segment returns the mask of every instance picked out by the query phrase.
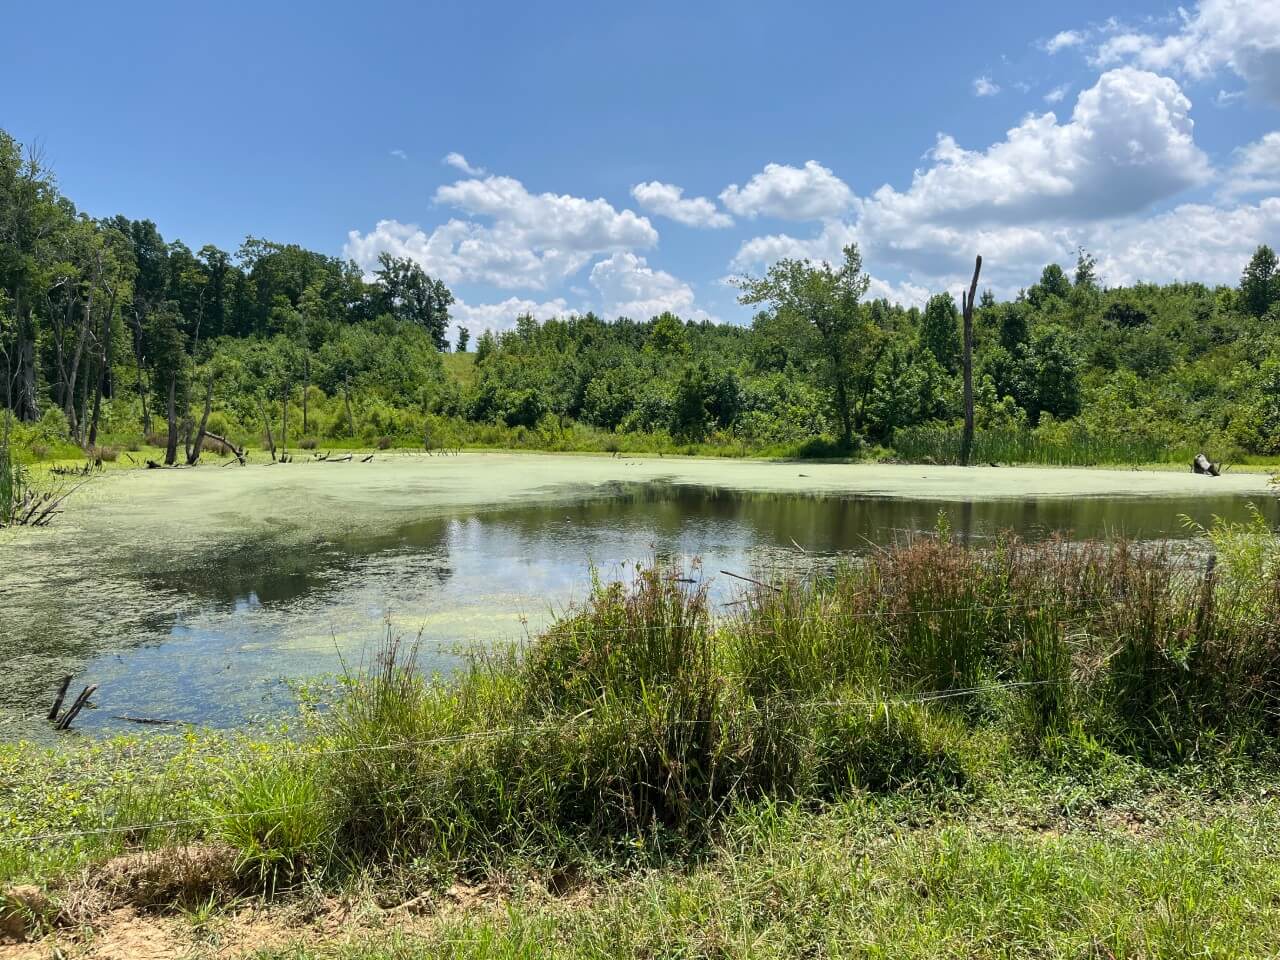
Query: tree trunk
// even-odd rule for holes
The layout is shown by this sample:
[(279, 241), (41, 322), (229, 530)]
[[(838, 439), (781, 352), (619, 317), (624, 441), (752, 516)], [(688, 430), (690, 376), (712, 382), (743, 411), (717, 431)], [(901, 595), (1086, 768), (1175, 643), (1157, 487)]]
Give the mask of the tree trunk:
[(344, 383), (344, 402), (349, 424), (349, 434), (352, 439), (356, 436), (356, 429), (350, 399), (350, 394), (349, 383)]
[(305, 437), (309, 432), (308, 403), (308, 396), (310, 384), (309, 357), (309, 353), (304, 356), (304, 382), (302, 396), (303, 434)]
[(287, 387), (283, 392), (282, 401), (282, 435), (281, 444), (282, 454), (287, 454), (288, 416), (289, 391)]
[(113, 341), (111, 324), (116, 298), (115, 288), (111, 288), (111, 296), (103, 320), (99, 353), (101, 364), (99, 375), (96, 380), (92, 416), (90, 423), (88, 441), (90, 446), (95, 445), (100, 418), (101, 404), (104, 394), (108, 395), (108, 382), (111, 375), (111, 367), (113, 359)]
[(176, 372), (170, 376), (167, 399), (167, 414), (168, 428), (165, 464), (171, 466), (176, 464), (177, 456), (178, 430), (176, 406), (176, 398), (177, 376)]
[(210, 416), (212, 398), (214, 390), (214, 379), (211, 373), (206, 384), (206, 391), (202, 414), (195, 436), (194, 441), (187, 449), (187, 465), (195, 465), (201, 456), (203, 441), (206, 435), (207, 422)]
[(276, 460), (275, 445), (271, 428), (271, 418), (267, 411), (265, 403), (261, 403), (260, 407), (263, 421), (265, 426), (268, 446), (273, 462)]
[(72, 436), (78, 440), (82, 437), (80, 426), (84, 420), (83, 416), (77, 417), (75, 410), (75, 392), (79, 376), (81, 363), (88, 336), (92, 310), (92, 295), (84, 301), (81, 323), (77, 335), (75, 348), (68, 377), (65, 401), (65, 410), (71, 429)]
[(17, 399), (15, 412), (19, 419), (28, 422), (37, 420), (40, 416), (36, 395), (35, 333), (29, 313), (29, 307), (24, 315), (24, 306), (20, 299), (18, 303), (17, 384)]

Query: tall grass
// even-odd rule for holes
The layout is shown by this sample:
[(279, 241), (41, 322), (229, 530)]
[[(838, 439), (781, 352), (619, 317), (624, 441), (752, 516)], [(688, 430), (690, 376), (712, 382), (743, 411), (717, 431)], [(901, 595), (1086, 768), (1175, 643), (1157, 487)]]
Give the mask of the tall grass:
[[(1090, 466), (1102, 464), (1136, 464), (1178, 462), (1189, 463), (1198, 451), (1192, 447), (1169, 443), (1167, 438), (1097, 435), (1078, 422), (1071, 422), (1066, 429), (1049, 433), (1023, 428), (999, 428), (979, 430), (974, 437), (972, 463), (1022, 463), (1067, 466)], [(896, 430), (892, 440), (892, 448), (903, 460), (944, 464), (961, 464), (963, 451), (962, 428), (948, 424), (925, 424)]]

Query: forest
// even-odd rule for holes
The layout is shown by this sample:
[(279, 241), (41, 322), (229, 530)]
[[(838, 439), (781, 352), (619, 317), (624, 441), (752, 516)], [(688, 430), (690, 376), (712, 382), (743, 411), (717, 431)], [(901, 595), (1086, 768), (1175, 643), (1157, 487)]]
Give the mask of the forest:
[[(20, 458), (99, 457), (154, 445), (168, 464), (197, 462), (202, 452), (355, 446), (496, 447), (953, 461), (959, 456), (962, 412), (960, 311), (951, 293), (939, 291), (920, 309), (865, 297), (869, 280), (854, 246), (839, 265), (781, 260), (760, 277), (739, 277), (740, 301), (759, 308), (750, 326), (686, 321), (669, 313), (645, 319), (574, 314), (543, 322), (522, 315), (500, 334), (451, 327), (452, 292), (415, 262), (383, 254), (372, 276), (341, 258), (251, 236), (234, 252), (164, 238), (150, 219), (92, 218), (60, 192), (54, 174), (34, 152), (0, 130), (0, 346), (7, 433)], [(1109, 288), (1086, 249), (1073, 266), (1050, 264), (1011, 300), (983, 293), (974, 314), (975, 458), (988, 462), (1139, 463), (1188, 460), (1199, 449), (1229, 463), (1280, 455), (1280, 271), (1272, 248), (1260, 246), (1233, 287), (1187, 282)]]

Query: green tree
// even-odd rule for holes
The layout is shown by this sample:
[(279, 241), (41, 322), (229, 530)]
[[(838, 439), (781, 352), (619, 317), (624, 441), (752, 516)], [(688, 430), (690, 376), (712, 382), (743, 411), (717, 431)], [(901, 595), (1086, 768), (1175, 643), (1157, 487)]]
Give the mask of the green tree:
[(407, 258), (397, 258), (383, 251), (379, 256), (380, 269), (374, 272), (380, 287), (383, 309), (397, 318), (421, 325), (430, 335), (440, 351), (447, 350), (447, 330), (450, 320), (449, 308), (454, 302), (454, 297), (442, 281), (431, 278), (418, 263)]
[(465, 353), (468, 347), (470, 338), (470, 333), (468, 327), (459, 326), (457, 334), (456, 347), (456, 352), (461, 353)]
[(1096, 258), (1081, 247), (1078, 250), (1077, 262), (1073, 284), (1075, 288), (1090, 290), (1095, 290), (1097, 286)]
[(741, 277), (736, 281), (742, 292), (738, 300), (745, 305), (768, 303), (775, 313), (803, 320), (816, 331), (822, 355), (821, 369), (841, 432), (840, 441), (846, 451), (854, 446), (854, 420), (852, 379), (854, 366), (866, 344), (859, 336), (864, 324), (858, 302), (869, 286), (869, 277), (863, 272), (861, 255), (855, 243), (844, 248), (844, 261), (837, 269), (825, 262), (815, 264), (808, 260), (784, 259), (774, 264), (762, 278)]
[(953, 296), (948, 292), (932, 296), (928, 301), (921, 325), (920, 336), (921, 347), (931, 353), (940, 366), (951, 374), (958, 370), (962, 348), (959, 324), (960, 318)]
[(1240, 291), (1245, 309), (1255, 317), (1264, 317), (1272, 305), (1280, 300), (1280, 273), (1277, 269), (1277, 257), (1272, 248), (1266, 245), (1260, 245), (1256, 250), (1242, 274), (1240, 285)]

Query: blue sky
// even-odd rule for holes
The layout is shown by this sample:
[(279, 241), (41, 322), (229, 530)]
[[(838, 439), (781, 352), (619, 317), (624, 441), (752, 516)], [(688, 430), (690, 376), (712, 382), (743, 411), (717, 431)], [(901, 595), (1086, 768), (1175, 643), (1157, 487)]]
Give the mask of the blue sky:
[(600, 3), (86, 4), (8, 9), (0, 65), (0, 125), (24, 142), (40, 144), (67, 194), (90, 214), (153, 218), (167, 238), (235, 249), (246, 234), (297, 243), (371, 265), (380, 249), (414, 257), (459, 294), (458, 320), (475, 328), (507, 326), (525, 308), (541, 315), (585, 309), (643, 317), (665, 307), (693, 317), (746, 321), (726, 276), (761, 270), (779, 256), (835, 257), (845, 242), (859, 241), (878, 293), (909, 303), (958, 285), (974, 253), (984, 253), (988, 280), (1003, 294), (1030, 283), (1049, 259), (1070, 264), (1077, 244), (1093, 251), (1110, 283), (1181, 278), (1232, 281), (1257, 242), (1280, 244), (1280, 2), (1203, 0), (1180, 11), (1167, 3), (897, 4), (656, 3), (629, 7)]

